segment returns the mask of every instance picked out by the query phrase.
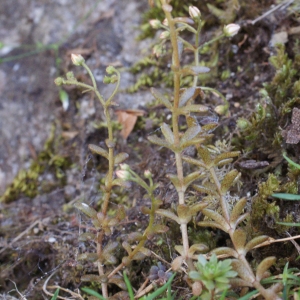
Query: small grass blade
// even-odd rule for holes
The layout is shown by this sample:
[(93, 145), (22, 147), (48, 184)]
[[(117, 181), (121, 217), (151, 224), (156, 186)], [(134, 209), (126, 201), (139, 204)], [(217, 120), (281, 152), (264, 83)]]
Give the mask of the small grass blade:
[(59, 292), (59, 289), (57, 289), (54, 294), (52, 298), (50, 299), (52, 300), (56, 300), (58, 296)]
[(127, 287), (130, 299), (130, 300), (134, 300), (134, 295), (132, 287), (130, 282), (125, 271), (123, 273), (124, 280)]
[(246, 294), (246, 295), (238, 299), (241, 300), (247, 300), (253, 298), (251, 297), (255, 295), (259, 292), (256, 290), (255, 290), (251, 292)]
[(156, 291), (146, 297), (145, 300), (153, 300), (164, 292), (171, 284), (171, 283), (173, 280), (176, 274), (175, 272), (164, 285), (156, 290)]
[(97, 292), (89, 288), (84, 287), (82, 288), (81, 289), (81, 290), (90, 295), (94, 296), (99, 299), (104, 300), (106, 300), (104, 297)]
[(282, 222), (276, 222), (276, 224), (287, 226), (296, 227), (300, 227), (300, 223), (296, 223)]
[(287, 160), (289, 164), (293, 165), (295, 168), (300, 169), (300, 165), (296, 163), (289, 158), (284, 154), (283, 153), (283, 157)]

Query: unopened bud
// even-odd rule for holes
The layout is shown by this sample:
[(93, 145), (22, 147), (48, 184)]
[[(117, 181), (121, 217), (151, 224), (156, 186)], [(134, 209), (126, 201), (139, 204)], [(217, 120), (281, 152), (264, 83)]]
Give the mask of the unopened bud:
[(166, 18), (164, 19), (162, 24), (165, 26), (169, 26), (168, 19)]
[(151, 178), (152, 176), (152, 172), (151, 174), (150, 170), (145, 170), (144, 173), (144, 177), (147, 178)]
[(73, 72), (67, 72), (66, 77), (68, 80), (74, 80), (75, 79), (74, 74)]
[(191, 18), (195, 19), (199, 19), (201, 17), (201, 13), (199, 9), (197, 7), (193, 6), (189, 6), (189, 14)]
[(156, 29), (160, 28), (161, 22), (159, 20), (155, 19), (151, 20), (149, 22), (152, 28)]
[(240, 26), (237, 24), (231, 23), (233, 24), (229, 24), (225, 26), (224, 27), (223, 31), (225, 35), (225, 36), (230, 37), (231, 37), (237, 34), (240, 29)]
[(73, 64), (77, 66), (81, 66), (85, 61), (83, 57), (79, 54), (80, 55), (75, 54), (71, 54), (71, 59)]
[(169, 37), (170, 35), (171, 34), (167, 31), (163, 31), (160, 35), (159, 38), (161, 39), (165, 39)]
[(59, 77), (54, 80), (54, 81), (57, 86), (61, 86), (64, 82), (64, 79), (61, 77)]
[(111, 78), (107, 76), (105, 76), (103, 80), (103, 83), (106, 84), (110, 84), (111, 82)]
[(250, 123), (247, 119), (243, 118), (239, 118), (237, 121), (237, 126), (240, 130), (244, 130), (248, 128), (249, 128), (250, 124)]
[(165, 12), (171, 12), (173, 8), (172, 7), (172, 6), (168, 4), (164, 4), (163, 3), (162, 8)]
[(112, 75), (110, 79), (111, 83), (114, 83), (118, 81), (118, 79), (117, 75), (113, 75), (113, 77)]
[(130, 166), (127, 164), (120, 164), (121, 171), (122, 170), (128, 170), (126, 171), (130, 170)]
[(219, 106), (215, 107), (214, 111), (218, 114), (221, 115), (225, 115), (228, 110), (228, 107), (225, 105), (217, 105)]
[(159, 43), (159, 45), (155, 45), (153, 48), (152, 52), (156, 57), (160, 57), (162, 55), (163, 51), (162, 47)]
[(112, 74), (116, 72), (116, 70), (113, 66), (109, 66), (106, 68), (106, 72), (109, 74)]
[(123, 180), (127, 180), (131, 178), (131, 176), (129, 172), (125, 170), (117, 170), (116, 172), (116, 176), (119, 178)]

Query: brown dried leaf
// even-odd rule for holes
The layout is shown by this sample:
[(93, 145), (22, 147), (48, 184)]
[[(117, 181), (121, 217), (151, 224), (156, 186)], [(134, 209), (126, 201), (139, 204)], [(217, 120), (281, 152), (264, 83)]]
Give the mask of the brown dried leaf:
[(173, 271), (177, 271), (181, 267), (184, 260), (185, 259), (181, 256), (177, 256), (179, 257), (176, 257), (173, 261), (171, 265)]
[(300, 109), (299, 109), (295, 107), (293, 108), (292, 117), (292, 121), (291, 119), (292, 124), (287, 132), (286, 141), (286, 143), (291, 144), (298, 144), (300, 140)]
[(146, 113), (142, 110), (119, 110), (115, 112), (117, 113), (118, 121), (122, 126), (121, 134), (124, 139), (126, 140), (132, 131), (136, 123), (137, 119), (138, 116), (142, 116)]
[(239, 166), (245, 169), (260, 169), (265, 167), (269, 165), (270, 164), (266, 161), (261, 161), (249, 160), (245, 160), (247, 161), (243, 161), (239, 163)]

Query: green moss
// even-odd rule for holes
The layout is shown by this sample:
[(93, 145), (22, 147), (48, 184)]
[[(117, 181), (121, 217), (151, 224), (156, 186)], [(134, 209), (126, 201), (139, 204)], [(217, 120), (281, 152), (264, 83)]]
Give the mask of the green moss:
[(259, 185), (258, 189), (258, 193), (253, 202), (251, 213), (251, 220), (252, 226), (258, 230), (264, 225), (262, 221), (265, 217), (269, 217), (278, 219), (279, 213), (279, 207), (276, 203), (276, 201), (272, 201), (271, 195), (279, 190), (280, 190), (280, 182), (274, 174), (270, 174), (267, 181)]
[[(55, 126), (53, 126), (50, 136), (45, 143), (44, 148), (39, 154), (37, 158), (33, 160), (30, 166), (27, 170), (20, 170), (13, 182), (9, 185), (4, 193), (0, 198), (0, 202), (4, 202), (8, 203), (13, 201), (22, 196), (33, 198), (41, 192), (49, 192), (58, 186), (61, 186), (65, 184), (65, 171), (70, 165), (70, 159), (58, 153), (60, 139), (55, 134)], [(55, 184), (47, 182), (40, 182), (40, 178), (45, 172), (50, 173), (55, 177)]]
[[(270, 174), (266, 182), (260, 184), (258, 190), (258, 194), (254, 199), (250, 216), (251, 225), (254, 229), (267, 233), (267, 227), (271, 227), (267, 223), (268, 218), (272, 224), (271, 228), (275, 230), (279, 235), (287, 231), (287, 227), (282, 225), (276, 224), (276, 222), (294, 222), (293, 216), (287, 212), (286, 205), (283, 211), (279, 205), (278, 206), (279, 202), (272, 197), (272, 193), (279, 192), (297, 194), (298, 189), (296, 182), (289, 182), (285, 184), (281, 184), (280, 182), (274, 174)], [(285, 215), (282, 219), (282, 214)]]
[[(240, 137), (234, 141), (237, 148), (251, 153), (253, 151), (259, 152), (273, 159), (272, 160), (269, 168), (276, 167), (282, 162), (282, 153), (284, 145), (283, 140), (282, 131), (290, 121), (292, 108), (297, 104), (300, 104), (300, 98), (298, 93), (295, 93), (300, 87), (299, 79), (300, 75), (300, 55), (296, 53), (293, 59), (289, 58), (283, 45), (277, 45), (277, 54), (271, 57), (270, 60), (275, 69), (275, 74), (271, 82), (264, 84), (264, 89), (261, 90), (261, 98), (248, 122), (244, 128), (240, 128)], [(242, 118), (240, 121), (246, 121)]]

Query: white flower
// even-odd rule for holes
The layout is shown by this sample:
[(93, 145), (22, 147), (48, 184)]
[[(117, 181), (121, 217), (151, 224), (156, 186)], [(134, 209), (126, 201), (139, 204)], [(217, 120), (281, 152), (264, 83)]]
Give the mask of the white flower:
[(75, 54), (71, 54), (71, 59), (74, 65), (79, 66), (81, 66), (85, 61), (83, 57), (79, 54), (80, 55)]
[(196, 19), (201, 17), (201, 13), (199, 9), (197, 7), (193, 6), (189, 6), (189, 14), (191, 18)]
[(225, 35), (225, 36), (230, 37), (231, 37), (237, 34), (240, 29), (240, 26), (237, 24), (231, 23), (233, 24), (229, 24), (225, 26), (224, 27), (223, 31)]

